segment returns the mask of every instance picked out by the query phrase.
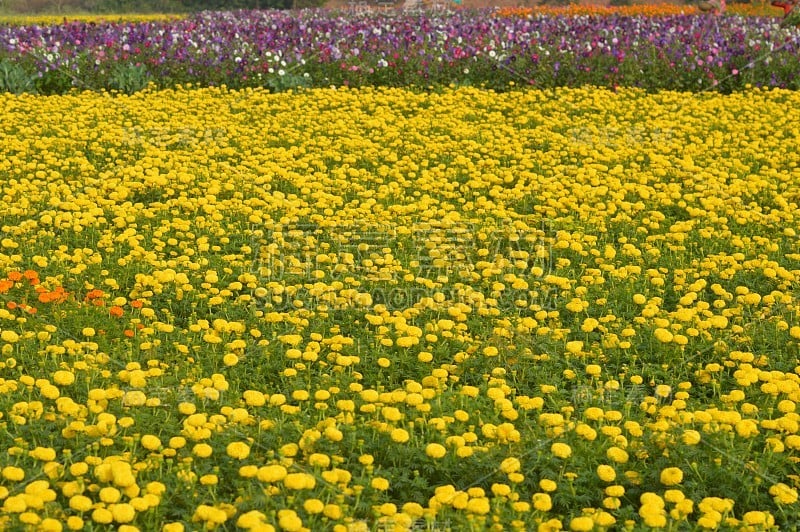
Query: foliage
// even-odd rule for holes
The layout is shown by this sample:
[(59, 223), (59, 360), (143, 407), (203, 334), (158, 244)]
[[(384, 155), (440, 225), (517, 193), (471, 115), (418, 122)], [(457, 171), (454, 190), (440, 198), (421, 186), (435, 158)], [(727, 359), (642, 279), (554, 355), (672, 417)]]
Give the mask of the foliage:
[(27, 73), (23, 67), (7, 59), (3, 59), (0, 63), (0, 91), (18, 94), (29, 92), (35, 92), (35, 84), (33, 78)]

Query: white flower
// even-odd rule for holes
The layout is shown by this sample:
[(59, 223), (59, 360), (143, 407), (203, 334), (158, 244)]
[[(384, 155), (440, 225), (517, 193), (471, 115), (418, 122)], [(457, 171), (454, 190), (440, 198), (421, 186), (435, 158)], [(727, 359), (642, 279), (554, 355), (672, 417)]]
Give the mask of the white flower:
[(278, 71), (278, 75), (280, 76), (284, 76), (285, 75), (285, 71), (283, 69), (279, 69)]

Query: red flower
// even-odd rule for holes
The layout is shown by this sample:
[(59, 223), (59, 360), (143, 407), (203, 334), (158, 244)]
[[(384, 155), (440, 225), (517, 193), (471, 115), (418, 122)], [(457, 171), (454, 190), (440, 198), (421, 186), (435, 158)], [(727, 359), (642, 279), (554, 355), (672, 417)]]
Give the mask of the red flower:
[(773, 0), (770, 4), (774, 7), (782, 8), (784, 11), (784, 15), (787, 15), (795, 6), (796, 0)]

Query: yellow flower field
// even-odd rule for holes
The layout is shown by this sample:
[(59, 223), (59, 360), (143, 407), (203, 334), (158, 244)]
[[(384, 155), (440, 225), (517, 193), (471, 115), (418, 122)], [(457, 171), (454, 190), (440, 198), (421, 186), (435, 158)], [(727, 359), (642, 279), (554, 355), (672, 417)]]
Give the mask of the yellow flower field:
[(396, 89), (326, 90), (276, 94), (222, 89), (169, 90), (124, 96), (94, 93), (49, 97), (2, 95), (0, 282), (0, 492), (0, 528), (12, 530), (410, 530), (784, 529), (797, 521), (800, 449), (800, 334), (799, 153), (800, 94), (757, 90), (727, 96), (596, 89), (494, 92), (466, 88), (427, 93)]
[(81, 22), (90, 23), (113, 22), (150, 22), (183, 19), (185, 15), (174, 14), (148, 13), (118, 14), (108, 14), (102, 15), (85, 13), (87, 14), (80, 14), (50, 15), (45, 14), (39, 15), (0, 15), (0, 24), (5, 24), (14, 26), (21, 25), (35, 25), (48, 26), (61, 24), (67, 22)]

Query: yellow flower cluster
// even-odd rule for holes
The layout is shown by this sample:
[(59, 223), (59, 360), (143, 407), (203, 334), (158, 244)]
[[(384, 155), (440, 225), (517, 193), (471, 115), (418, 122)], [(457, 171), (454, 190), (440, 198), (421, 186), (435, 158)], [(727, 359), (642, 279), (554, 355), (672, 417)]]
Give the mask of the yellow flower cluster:
[(731, 96), (586, 89), (497, 93), (471, 88), (418, 92), (395, 89), (332, 89), (290, 93), (178, 89), (123, 96), (87, 93), (47, 98), (1, 95), (0, 217), (0, 432), (7, 443), (0, 457), (0, 528), (56, 530), (115, 528), (121, 531), (227, 529), (302, 531), (451, 526), (455, 529), (542, 530), (786, 528), (798, 513), (800, 445), (800, 332), (799, 153), (800, 96), (793, 92), (753, 90)]
[(0, 16), (0, 24), (15, 25), (35, 25), (46, 26), (62, 24), (66, 22), (84, 22), (88, 23), (95, 22), (147, 22), (156, 21), (179, 20), (186, 15), (147, 13), (139, 13), (137, 14), (113, 15), (94, 15), (90, 14), (68, 15), (4, 15)]

